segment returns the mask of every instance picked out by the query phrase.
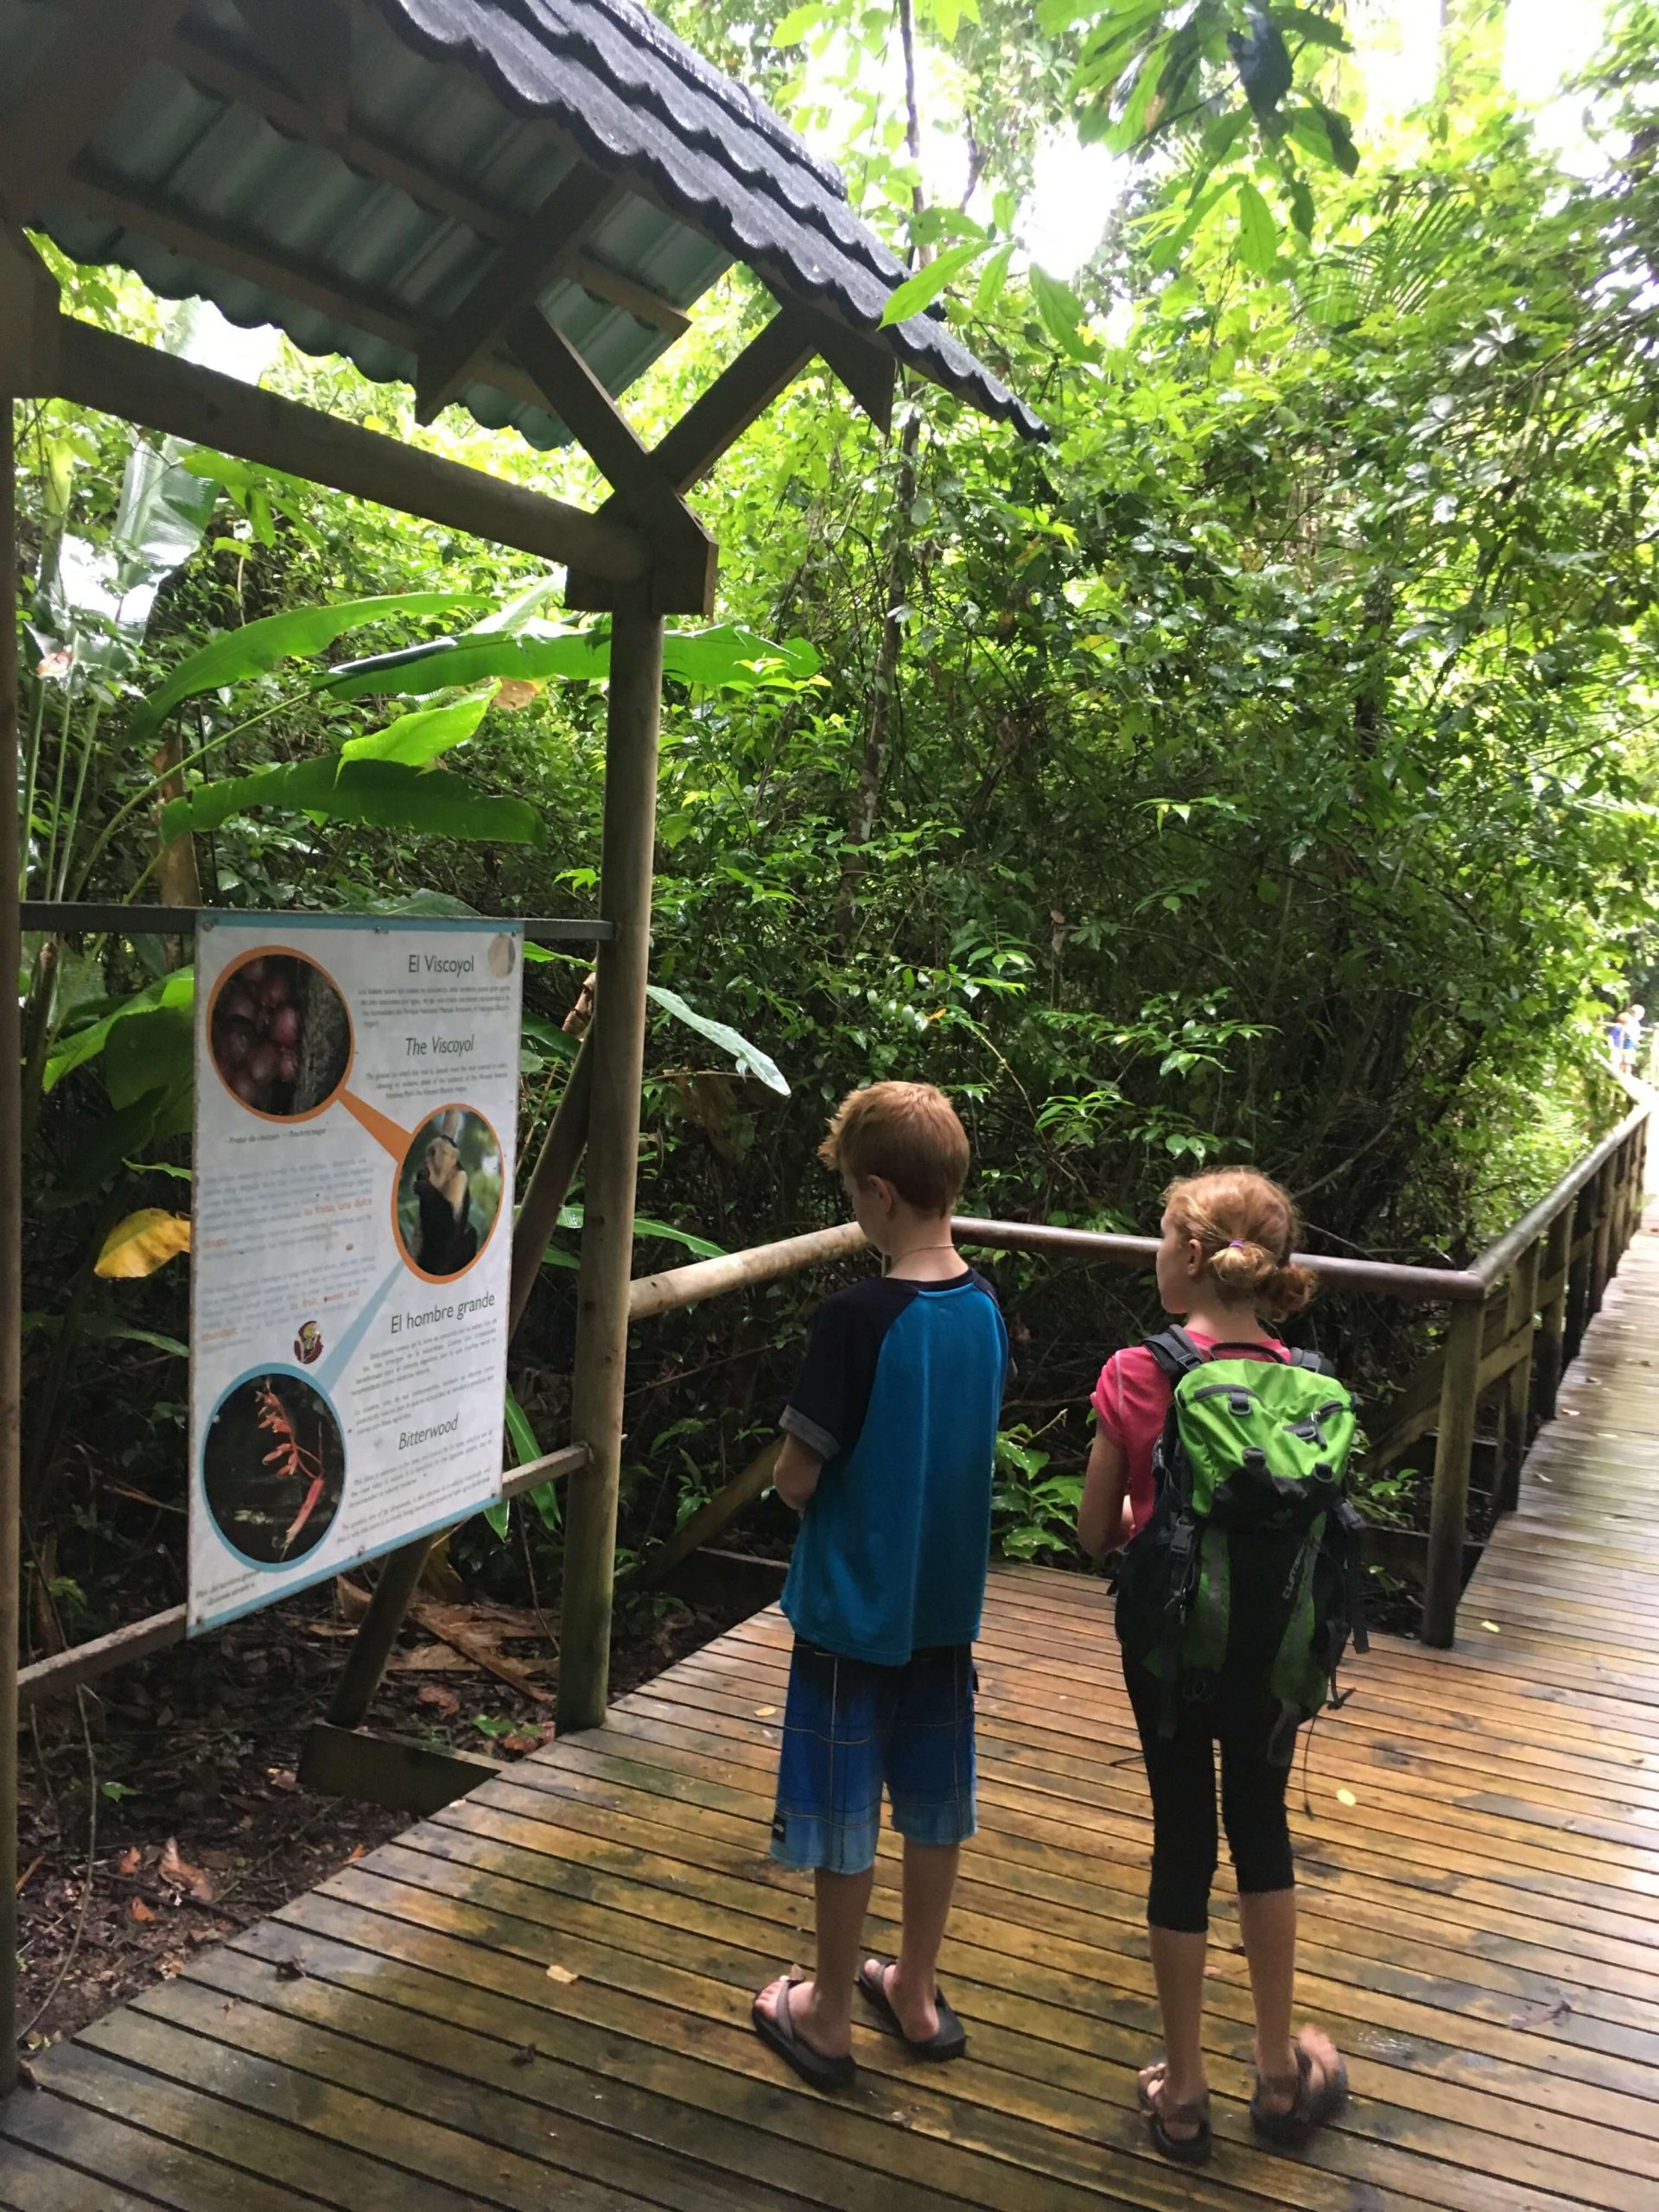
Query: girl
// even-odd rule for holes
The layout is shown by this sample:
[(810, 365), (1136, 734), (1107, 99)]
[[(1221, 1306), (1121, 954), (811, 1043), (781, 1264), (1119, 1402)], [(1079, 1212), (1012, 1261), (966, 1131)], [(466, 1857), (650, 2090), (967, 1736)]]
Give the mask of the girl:
[[(1155, 2148), (1166, 2158), (1193, 2164), (1209, 2158), (1212, 2139), (1202, 2042), (1208, 1897), (1217, 1859), (1215, 1746), (1220, 1745), (1222, 1813), (1238, 1887), (1238, 1914), (1255, 2007), (1257, 2082), (1249, 2112), (1255, 2131), (1277, 2145), (1300, 2145), (1341, 2107), (1347, 2093), (1345, 2069), (1328, 2037), (1305, 2026), (1293, 2041), (1291, 2028), (1296, 1921), (1293, 1864), (1284, 1800), (1290, 1766), (1268, 1756), (1279, 1708), (1262, 1686), (1223, 1683), (1211, 1700), (1184, 1707), (1173, 1736), (1161, 1733), (1161, 1694), (1153, 1675), (1125, 1656), (1125, 1679), (1145, 1758), (1154, 1821), (1148, 1912), (1150, 1949), (1165, 2032), (1166, 2057), (1141, 2072), (1138, 2092)], [(1311, 1274), (1291, 1260), (1300, 1228), (1293, 1201), (1281, 1186), (1250, 1169), (1230, 1169), (1177, 1181), (1166, 1192), (1155, 1270), (1160, 1299), (1199, 1346), (1261, 1344), (1264, 1359), (1287, 1351), (1259, 1317), (1279, 1320), (1305, 1306), (1313, 1287)], [(1105, 1363), (1092, 1398), (1096, 1428), (1079, 1512), (1079, 1541), (1096, 1560), (1128, 1541), (1153, 1515), (1153, 1454), (1171, 1402), (1171, 1385), (1150, 1353), (1140, 1345), (1118, 1351)], [(1250, 1592), (1234, 1588), (1235, 1653), (1250, 1656)]]

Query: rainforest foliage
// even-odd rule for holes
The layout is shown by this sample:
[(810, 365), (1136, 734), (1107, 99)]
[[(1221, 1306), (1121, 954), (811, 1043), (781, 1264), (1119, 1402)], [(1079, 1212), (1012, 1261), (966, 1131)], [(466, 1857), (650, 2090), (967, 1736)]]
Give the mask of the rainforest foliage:
[[(1249, 1158), (1293, 1185), (1326, 1249), (1459, 1259), (1542, 1190), (1610, 1111), (1587, 1072), (1613, 1000), (1649, 982), (1656, 884), (1654, 443), (1659, 396), (1659, 15), (1626, 4), (1581, 94), (1592, 153), (1567, 168), (1503, 92), (1492, 22), (1453, 10), (1433, 98), (1399, 126), (1368, 125), (1363, 77), (1333, 9), (1071, 0), (814, 0), (788, 10), (702, 0), (666, 12), (842, 162), (855, 200), (911, 264), (906, 308), (934, 300), (1053, 431), (1033, 448), (924, 387), (905, 390), (884, 441), (824, 375), (802, 378), (697, 496), (722, 545), (719, 626), (674, 645), (664, 732), (640, 1263), (657, 1268), (829, 1222), (840, 1195), (811, 1156), (831, 1103), (872, 1077), (936, 1079), (963, 1102), (976, 1147), (973, 1211), (1146, 1230), (1169, 1174), (1219, 1158)], [(525, 561), (207, 452), (137, 446), (126, 428), (54, 403), (24, 416), (29, 894), (327, 908), (457, 901), (486, 913), (589, 910), (598, 868), (605, 653)], [(29, 1505), (39, 1604), (81, 1635), (132, 1609), (116, 1581), (178, 1595), (188, 1267), (165, 1224), (188, 1210), (188, 943), (115, 935), (29, 944)], [(769, 1436), (814, 1279), (642, 1327), (631, 1370), (626, 1544), (662, 1536)], [(1000, 1526), (1015, 1552), (1059, 1543), (1097, 1363), (1145, 1314), (1134, 1280), (1008, 1262), (995, 1268), (1020, 1345)], [(405, 393), (272, 342), (270, 385), (570, 497), (600, 490), (580, 456), (539, 456), (454, 414), (418, 432)], [(1097, 251), (1079, 272), (1046, 271), (1026, 240), (1043, 149), (1081, 137), (1124, 156)], [(513, 1354), (515, 1443), (551, 1448), (566, 1417), (577, 1194)], [(768, 302), (734, 276), (628, 406), (649, 439), (758, 326)], [(528, 974), (523, 1142), (532, 1146), (562, 1085), (584, 963), (560, 957)], [(54, 264), (78, 313), (199, 351), (225, 338), (113, 274)], [(1333, 1304), (1318, 1327), (1373, 1382), (1405, 1357), (1398, 1318)], [(507, 1580), (519, 1560), (477, 1524), (456, 1548), (477, 1575)], [(454, 650), (330, 674), (442, 635)], [(96, 1273), (106, 1244), (147, 1262)], [(550, 1499), (533, 1539), (557, 1552)]]

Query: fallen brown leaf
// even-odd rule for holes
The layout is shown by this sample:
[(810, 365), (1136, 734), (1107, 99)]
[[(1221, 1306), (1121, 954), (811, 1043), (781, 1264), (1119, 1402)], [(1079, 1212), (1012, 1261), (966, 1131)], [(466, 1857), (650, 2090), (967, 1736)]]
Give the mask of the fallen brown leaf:
[(567, 1986), (575, 1983), (580, 1978), (579, 1974), (555, 1962), (547, 1968), (547, 1979), (557, 1984)]
[(297, 1792), (299, 1786), (296, 1776), (293, 1770), (274, 1767), (266, 1770), (267, 1779), (272, 1787), (285, 1793)]
[(213, 1901), (215, 1891), (211, 1876), (206, 1871), (186, 1861), (180, 1854), (175, 1839), (169, 1837), (163, 1850), (157, 1871), (162, 1880), (182, 1889), (197, 1903), (207, 1905)]
[(138, 1872), (143, 1862), (143, 1852), (134, 1845), (122, 1851), (116, 1860), (115, 1872), (123, 1876), (130, 1876)]
[(516, 1732), (500, 1739), (500, 1749), (517, 1757), (542, 1749), (543, 1738), (537, 1733)]
[(424, 1683), (416, 1690), (416, 1702), (447, 1716), (457, 1715), (461, 1702), (456, 1694), (444, 1686), (435, 1683)]
[(129, 1909), (130, 1916), (136, 1923), (152, 1923), (156, 1917), (156, 1911), (141, 1898), (135, 1897), (130, 1900)]

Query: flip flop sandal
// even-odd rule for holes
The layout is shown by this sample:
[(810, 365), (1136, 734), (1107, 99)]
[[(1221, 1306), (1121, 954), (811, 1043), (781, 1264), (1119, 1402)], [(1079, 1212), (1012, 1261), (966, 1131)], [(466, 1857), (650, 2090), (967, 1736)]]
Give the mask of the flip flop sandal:
[(798, 2035), (792, 2019), (790, 1994), (798, 1983), (790, 1980), (779, 1993), (775, 2017), (763, 2012), (758, 1996), (752, 2006), (752, 2024), (762, 2042), (791, 2066), (810, 2085), (825, 2092), (849, 2088), (858, 2071), (851, 2055), (831, 2058), (817, 2051)]
[(890, 1959), (876, 1959), (873, 1974), (869, 1961), (860, 1969), (857, 1986), (879, 2016), (885, 2030), (899, 2037), (913, 2055), (933, 2063), (946, 2063), (964, 2056), (967, 2046), (966, 2031), (936, 1983), (938, 2027), (933, 2037), (922, 2042), (907, 2036), (887, 1993), (887, 1978), (896, 1961)]
[[(1345, 2065), (1339, 2060), (1316, 2092), (1312, 2087), (1313, 2061), (1310, 2053), (1300, 2043), (1296, 2048), (1297, 2072), (1295, 2077), (1259, 2077), (1249, 2111), (1254, 2129), (1262, 2138), (1281, 2148), (1303, 2147), (1317, 2130), (1335, 2118), (1348, 2102), (1349, 2082)], [(1294, 2101), (1287, 2110), (1275, 2113), (1263, 2108), (1262, 2100), (1265, 2093), (1294, 2088)]]
[[(1161, 2109), (1146, 2081), (1137, 2079), (1137, 2102), (1148, 2118), (1148, 2132), (1154, 2149), (1168, 2161), (1193, 2166), (1209, 2161), (1213, 2147), (1213, 2132), (1210, 2116), (1211, 2102), (1208, 2092), (1192, 2103)], [(1187, 2137), (1171, 2136), (1166, 2122), (1192, 2126), (1196, 2133)]]

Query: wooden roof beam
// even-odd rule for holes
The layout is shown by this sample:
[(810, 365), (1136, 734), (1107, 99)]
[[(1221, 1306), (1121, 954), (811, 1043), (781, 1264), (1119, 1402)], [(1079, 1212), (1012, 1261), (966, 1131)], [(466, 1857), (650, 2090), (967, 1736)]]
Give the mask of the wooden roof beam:
[(717, 546), (684, 504), (658, 461), (642, 444), (600, 380), (570, 342), (534, 307), (524, 310), (505, 334), (515, 354), (545, 394), (549, 404), (616, 490), (612, 505), (620, 505), (646, 537), (653, 548), (652, 606), (656, 613), (713, 613)]
[[(212, 93), (262, 117), (286, 133), (331, 150), (360, 175), (403, 192), (422, 207), (462, 225), (493, 244), (510, 237), (523, 217), (492, 202), (358, 125), (334, 129), (278, 85), (219, 51), (195, 25), (186, 25), (169, 44), (165, 57), (172, 67)], [(595, 297), (622, 308), (641, 322), (677, 340), (690, 327), (690, 318), (683, 310), (638, 281), (578, 251), (563, 273)]]
[(190, 0), (77, 0), (54, 11), (57, 30), (29, 73), (9, 90), (0, 117), (0, 210), (20, 227), (32, 222), (57, 188), (76, 156), (97, 134), (146, 63), (161, 53)]
[(588, 163), (580, 162), (555, 188), (543, 206), (509, 238), (451, 315), (421, 348), (416, 381), (416, 418), (429, 423), (483, 368), (509, 327), (564, 270), (586, 238), (626, 195), (626, 188)]
[(211, 371), (60, 315), (55, 328), (57, 359), (50, 389), (29, 396), (55, 397), (323, 485), (346, 493), (562, 564), (575, 563), (615, 584), (639, 582), (651, 572), (653, 555), (643, 536), (622, 518), (592, 514)]
[[(131, 197), (79, 170), (65, 178), (60, 194), (90, 213), (152, 238), (171, 251), (256, 283), (298, 305), (306, 306), (417, 358), (434, 334), (430, 327), (409, 321), (400, 310), (356, 297), (334, 282), (207, 223)], [(541, 409), (544, 401), (532, 381), (513, 364), (495, 358), (479, 374), (511, 399)]]

